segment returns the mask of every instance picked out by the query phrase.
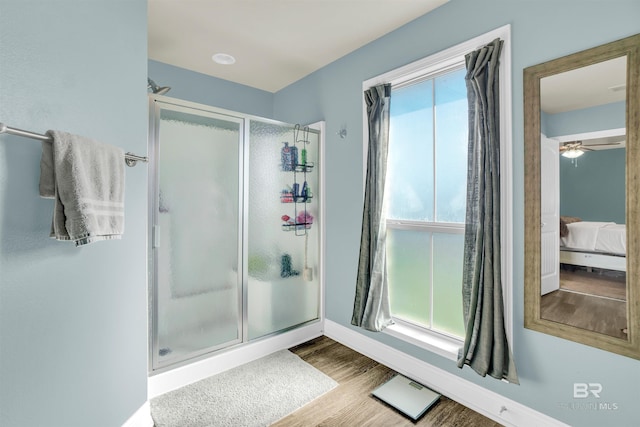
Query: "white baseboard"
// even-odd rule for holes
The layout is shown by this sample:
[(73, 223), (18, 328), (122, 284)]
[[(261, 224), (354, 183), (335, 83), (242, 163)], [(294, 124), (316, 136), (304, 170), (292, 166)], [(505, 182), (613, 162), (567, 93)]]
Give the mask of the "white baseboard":
[(294, 346), (322, 335), (323, 331), (323, 322), (319, 321), (309, 325), (300, 327), (284, 333), (255, 342), (239, 345), (228, 350), (223, 350), (211, 357), (149, 377), (148, 382), (148, 400), (157, 396), (176, 389), (265, 356), (274, 352)]
[(154, 422), (151, 416), (150, 411), (150, 405), (148, 400), (121, 426), (124, 427), (154, 427)]
[(528, 407), (427, 363), (368, 337), (340, 324), (325, 319), (324, 325), (325, 335), (394, 370), (503, 425), (517, 427), (536, 427), (544, 425), (550, 427), (568, 427), (566, 424)]

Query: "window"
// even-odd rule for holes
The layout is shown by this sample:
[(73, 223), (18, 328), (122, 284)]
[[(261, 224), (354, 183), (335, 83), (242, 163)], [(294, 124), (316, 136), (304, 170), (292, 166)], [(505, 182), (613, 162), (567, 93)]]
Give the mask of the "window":
[(432, 331), (462, 339), (464, 335), (461, 292), (464, 227), (466, 203), (467, 136), (468, 111), (464, 67), (462, 63), (454, 68), (409, 85), (392, 85), (390, 117), (390, 135), (385, 198), (387, 225), (387, 254), (389, 290), (393, 317)]
[(510, 90), (509, 25), (424, 59), (364, 82), (364, 89), (382, 83), (391, 83), (390, 134), (385, 195), (387, 235), (387, 259), (389, 292), (392, 314), (396, 324), (384, 330), (390, 334), (455, 360), (464, 336), (461, 288), (466, 199), (468, 120), (464, 57), (467, 53), (499, 37), (505, 41), (500, 69), (501, 87), (501, 164), (502, 270), (506, 334), (511, 340), (511, 266), (512, 262), (511, 211)]

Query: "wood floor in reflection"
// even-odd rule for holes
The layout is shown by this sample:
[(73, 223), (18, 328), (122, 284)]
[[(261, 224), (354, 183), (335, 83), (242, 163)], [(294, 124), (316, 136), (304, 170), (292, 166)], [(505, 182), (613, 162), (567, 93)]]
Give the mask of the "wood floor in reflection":
[(396, 373), (389, 368), (327, 337), (323, 336), (290, 349), (305, 361), (332, 378), (339, 384), (336, 388), (273, 425), (278, 427), (343, 426), (354, 427), (421, 426), (444, 427), (448, 426), (467, 427), (493, 427), (501, 425), (443, 396), (418, 422), (414, 422), (386, 404), (370, 395), (373, 390), (391, 378)]
[(580, 271), (572, 272), (562, 271), (560, 282), (560, 289), (542, 296), (540, 310), (542, 318), (615, 337), (626, 339), (627, 335), (622, 330), (627, 327), (626, 312), (626, 286), (624, 278), (588, 273)]
[(626, 275), (622, 272), (614, 272), (610, 271), (602, 272), (591, 272), (579, 270), (573, 271), (560, 271), (560, 288), (570, 291), (626, 301)]

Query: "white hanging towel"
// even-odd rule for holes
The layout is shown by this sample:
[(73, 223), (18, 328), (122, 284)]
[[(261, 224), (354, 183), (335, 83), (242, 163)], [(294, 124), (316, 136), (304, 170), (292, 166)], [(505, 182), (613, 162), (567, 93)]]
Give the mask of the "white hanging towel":
[(42, 142), (41, 174), (39, 186), (41, 196), (54, 199), (54, 210), (50, 237), (60, 240), (72, 241), (78, 246), (102, 240), (120, 239), (124, 231), (124, 197), (125, 175), (124, 151), (119, 148), (84, 137), (50, 129), (47, 133), (54, 142)]

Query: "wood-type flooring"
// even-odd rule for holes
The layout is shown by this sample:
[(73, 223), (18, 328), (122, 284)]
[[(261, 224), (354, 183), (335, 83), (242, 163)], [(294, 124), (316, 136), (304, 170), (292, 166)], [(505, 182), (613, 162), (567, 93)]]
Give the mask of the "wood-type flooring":
[(606, 272), (602, 273), (578, 270), (574, 271), (560, 271), (560, 288), (566, 290), (581, 293), (626, 301), (626, 275), (622, 272)]
[(609, 276), (605, 274), (590, 273), (579, 271), (572, 272), (562, 271), (560, 281), (560, 289), (542, 296), (540, 308), (541, 318), (565, 324), (619, 338), (626, 339), (627, 335), (624, 331), (627, 326), (626, 311), (626, 283), (624, 277)]
[(443, 427), (453, 426), (460, 427), (495, 427), (501, 425), (486, 417), (444, 396), (421, 418), (415, 423), (395, 409), (370, 394), (373, 390), (391, 378), (396, 373), (389, 368), (327, 337), (323, 336), (290, 349), (301, 358), (339, 383), (334, 389), (274, 424), (279, 427), (341, 426), (350, 427), (366, 427), (416, 426)]

